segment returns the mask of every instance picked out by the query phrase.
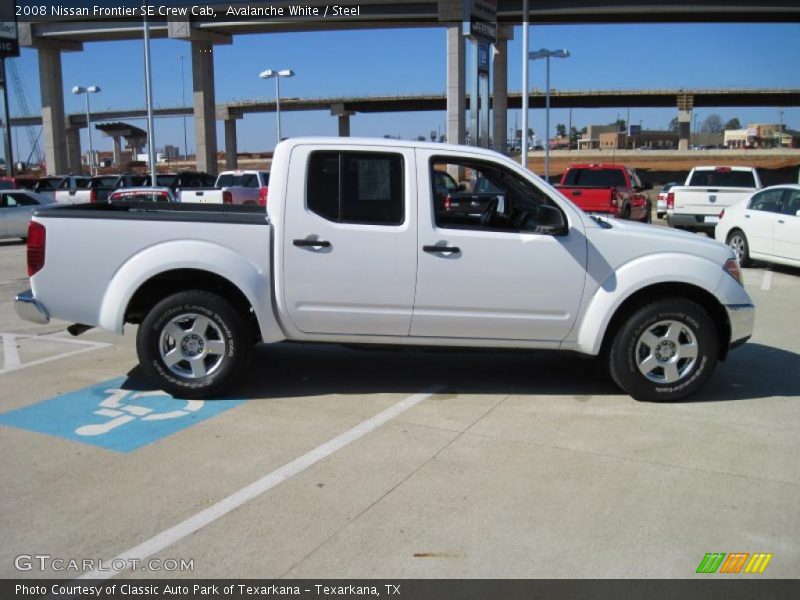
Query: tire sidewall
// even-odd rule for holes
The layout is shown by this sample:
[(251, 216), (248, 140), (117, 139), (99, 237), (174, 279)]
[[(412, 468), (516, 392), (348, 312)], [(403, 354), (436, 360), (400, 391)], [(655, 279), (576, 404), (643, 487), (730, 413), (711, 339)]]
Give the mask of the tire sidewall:
[[(715, 325), (704, 309), (695, 303), (688, 301), (675, 300), (656, 303), (640, 309), (621, 329), (612, 350), (612, 367), (617, 383), (635, 399), (651, 401), (672, 401), (681, 399), (693, 393), (705, 383), (712, 373), (718, 358), (718, 339)], [(663, 384), (650, 381), (639, 371), (636, 353), (639, 338), (646, 330), (658, 322), (667, 320), (678, 321), (690, 329), (698, 345), (698, 355), (689, 375), (672, 384)]]
[[(148, 314), (140, 326), (137, 338), (137, 347), (141, 364), (148, 376), (164, 389), (175, 396), (196, 397), (212, 394), (219, 390), (238, 374), (246, 355), (242, 322), (228, 302), (214, 294), (202, 292), (183, 292), (169, 297), (157, 304)], [(161, 334), (165, 325), (182, 314), (198, 314), (207, 318), (219, 328), (226, 346), (222, 362), (212, 373), (200, 378), (185, 378), (172, 372), (162, 359), (159, 347)]]

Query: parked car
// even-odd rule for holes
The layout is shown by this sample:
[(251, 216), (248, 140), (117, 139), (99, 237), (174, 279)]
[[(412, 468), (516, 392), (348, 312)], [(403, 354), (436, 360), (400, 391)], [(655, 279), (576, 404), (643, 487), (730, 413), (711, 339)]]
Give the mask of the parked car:
[[(711, 239), (623, 221), (591, 218), (514, 160), (487, 149), (394, 140), (342, 138), (291, 138), (276, 145), (271, 197), (266, 207), (185, 204), (143, 210), (124, 204), (87, 204), (37, 212), (30, 225), (27, 255), (31, 289), (17, 296), (16, 307), (21, 317), (43, 324), (54, 318), (122, 333), (126, 323), (137, 323), (137, 352), (144, 373), (161, 388), (178, 397), (206, 397), (221, 392), (245, 372), (254, 343), (294, 342), (568, 350), (603, 357), (615, 382), (633, 397), (645, 400), (676, 400), (699, 390), (731, 348), (745, 342), (752, 334), (754, 311), (731, 249)], [(433, 197), (432, 172), (437, 163), (480, 172), (505, 193), (504, 211), (493, 201), (479, 219), (441, 220)]]
[(34, 210), (43, 206), (52, 205), (54, 201), (43, 195), (26, 190), (0, 190), (0, 238), (16, 238), (27, 239), (28, 225)]
[(161, 187), (139, 186), (119, 189), (112, 191), (108, 198), (108, 202), (112, 203), (117, 202), (163, 202), (172, 203), (178, 201), (172, 190), (168, 187)]
[(270, 173), (266, 171), (227, 171), (220, 173), (213, 186), (202, 189), (183, 190), (180, 197), (181, 202), (188, 203), (254, 205), (266, 206), (269, 184)]
[[(158, 187), (169, 187), (178, 201), (184, 201), (183, 196), (191, 191), (199, 189), (205, 189), (214, 184), (216, 178), (212, 175), (203, 172), (187, 171), (183, 171), (175, 173), (159, 173), (156, 177), (156, 182)], [(149, 185), (151, 180), (151, 176), (146, 176), (141, 185)]]
[(8, 176), (4, 177), (0, 177), (0, 189), (22, 189), (33, 190), (38, 180), (36, 177), (24, 176)]
[[(71, 197), (72, 203), (101, 202), (107, 202), (110, 194), (115, 190), (127, 187), (135, 187), (144, 185), (148, 178), (146, 175), (128, 173), (119, 175), (104, 175), (92, 177), (87, 187), (77, 189)], [(60, 192), (56, 191), (56, 198), (58, 201)]]
[(585, 211), (589, 213), (649, 223), (651, 219), (651, 202), (645, 191), (653, 187), (642, 183), (635, 171), (622, 165), (612, 164), (576, 164), (568, 167), (562, 176), (561, 182), (555, 186), (559, 191)]
[(64, 181), (65, 177), (61, 176), (46, 176), (39, 179), (36, 183), (33, 189), (34, 192), (44, 195), (52, 199), (55, 197), (55, 192), (58, 188), (60, 184)]
[(87, 190), (91, 182), (92, 178), (87, 176), (75, 176), (71, 175), (63, 178), (56, 188), (53, 197), (56, 202), (63, 203), (73, 204), (82, 202), (82, 196), (77, 194), (79, 190)]
[(684, 185), (671, 188), (667, 195), (667, 219), (671, 227), (693, 231), (713, 232), (718, 222), (721, 210), (748, 198), (754, 192), (763, 187), (756, 169), (751, 167), (701, 166), (691, 170)]
[(676, 182), (669, 182), (663, 186), (658, 194), (657, 198), (657, 202), (656, 209), (657, 218), (662, 219), (666, 216), (667, 212), (667, 203), (668, 193), (672, 187), (673, 187), (679, 184)]
[(725, 243), (732, 248), (742, 266), (748, 266), (753, 259), (774, 263), (800, 267), (800, 184), (790, 184), (765, 188), (744, 201), (723, 210), (715, 232), (716, 239)]

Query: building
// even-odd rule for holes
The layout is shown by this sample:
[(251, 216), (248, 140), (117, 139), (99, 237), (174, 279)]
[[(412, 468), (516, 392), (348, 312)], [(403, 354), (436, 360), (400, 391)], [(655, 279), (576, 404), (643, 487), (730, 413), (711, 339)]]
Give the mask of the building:
[(729, 148), (800, 148), (800, 132), (787, 129), (784, 125), (774, 124), (767, 124), (749, 123), (746, 129), (728, 130), (724, 132), (724, 144)]

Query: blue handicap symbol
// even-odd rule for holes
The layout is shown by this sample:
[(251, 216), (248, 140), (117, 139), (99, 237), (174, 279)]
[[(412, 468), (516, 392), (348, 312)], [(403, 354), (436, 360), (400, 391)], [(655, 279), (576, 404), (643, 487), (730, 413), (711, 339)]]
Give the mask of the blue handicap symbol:
[(179, 400), (160, 390), (138, 391), (124, 388), (125, 378), (118, 378), (54, 397), (26, 407), (0, 414), (0, 424), (27, 430), (48, 434), (121, 452), (130, 452), (165, 437), (231, 409), (245, 401), (240, 399), (212, 400)]

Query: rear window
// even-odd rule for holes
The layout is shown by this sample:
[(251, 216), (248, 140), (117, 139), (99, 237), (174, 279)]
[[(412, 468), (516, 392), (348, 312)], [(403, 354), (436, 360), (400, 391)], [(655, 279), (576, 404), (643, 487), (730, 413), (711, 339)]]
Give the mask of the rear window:
[(112, 187), (116, 182), (118, 178), (115, 176), (111, 176), (109, 177), (97, 177), (92, 179), (91, 182), (90, 187), (94, 189), (102, 187)]
[(604, 187), (625, 187), (626, 183), (624, 175), (622, 171), (614, 169), (569, 169), (565, 179), (564, 185), (569, 186)]
[(259, 187), (257, 175), (253, 173), (247, 174), (221, 174), (217, 180), (216, 187), (240, 187), (257, 188)]
[(0, 181), (0, 189), (14, 189), (14, 185), (13, 182), (8, 180), (3, 179), (1, 180)]
[(708, 187), (714, 186), (723, 187), (738, 187), (755, 188), (756, 184), (752, 171), (729, 171), (705, 170), (703, 171), (695, 171), (692, 176), (688, 185)]

